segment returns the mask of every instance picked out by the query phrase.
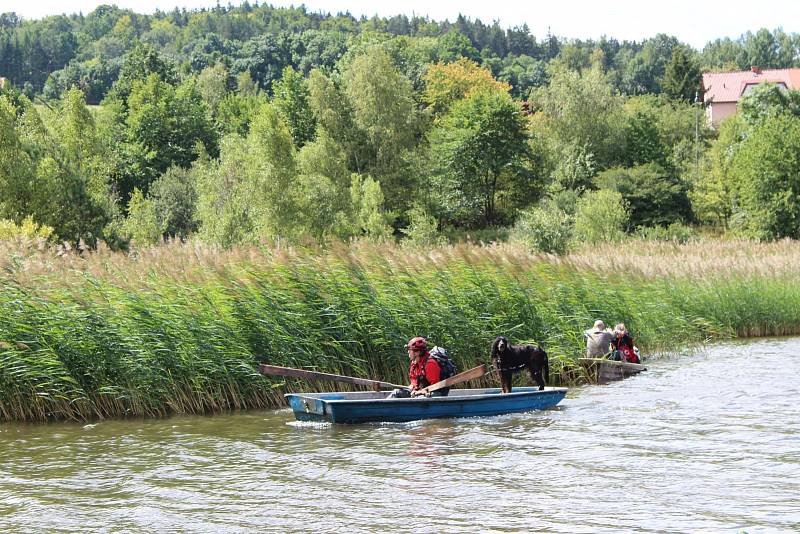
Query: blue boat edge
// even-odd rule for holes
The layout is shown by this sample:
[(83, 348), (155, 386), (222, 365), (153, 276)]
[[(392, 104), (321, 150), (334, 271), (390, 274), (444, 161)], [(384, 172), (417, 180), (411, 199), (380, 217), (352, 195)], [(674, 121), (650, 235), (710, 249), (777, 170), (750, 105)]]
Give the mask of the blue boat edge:
[(540, 392), (537, 387), (519, 387), (504, 395), (499, 388), (471, 389), (455, 389), (446, 397), (403, 399), (386, 399), (387, 392), (288, 393), (285, 397), (297, 420), (304, 421), (352, 424), (375, 422), (405, 422), (428, 419), (492, 416), (554, 408), (566, 396), (567, 388), (548, 387)]

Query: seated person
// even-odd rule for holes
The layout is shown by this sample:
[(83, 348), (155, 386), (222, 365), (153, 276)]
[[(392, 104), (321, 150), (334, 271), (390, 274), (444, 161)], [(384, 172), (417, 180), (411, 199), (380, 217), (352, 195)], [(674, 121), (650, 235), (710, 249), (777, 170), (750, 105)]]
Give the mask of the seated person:
[(610, 331), (606, 329), (604, 322), (601, 320), (596, 320), (593, 328), (585, 331), (584, 334), (586, 338), (586, 356), (590, 358), (605, 358), (611, 351), (610, 347), (613, 335)]
[[(389, 396), (389, 398), (402, 398), (415, 397), (424, 394), (419, 391), (440, 381), (441, 371), (440, 365), (435, 358), (431, 356), (426, 339), (422, 337), (417, 337), (410, 339), (406, 346), (410, 362), (409, 376), (410, 382), (410, 389), (395, 389)], [(449, 393), (449, 388), (443, 388), (430, 393), (429, 396), (445, 396)]]
[(613, 333), (613, 337), (611, 343), (614, 354), (618, 356), (612, 359), (615, 359), (631, 363), (641, 363), (634, 347), (634, 342), (623, 322), (615, 326)]

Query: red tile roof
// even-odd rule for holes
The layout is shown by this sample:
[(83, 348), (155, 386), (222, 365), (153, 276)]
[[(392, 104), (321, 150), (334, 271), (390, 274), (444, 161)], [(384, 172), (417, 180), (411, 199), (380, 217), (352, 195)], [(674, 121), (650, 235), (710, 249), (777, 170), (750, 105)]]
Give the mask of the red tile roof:
[(765, 82), (778, 83), (783, 83), (790, 89), (800, 89), (800, 69), (775, 69), (770, 70), (726, 72), (716, 73), (704, 73), (702, 78), (704, 94), (703, 102), (737, 102), (742, 95), (748, 85), (757, 84)]

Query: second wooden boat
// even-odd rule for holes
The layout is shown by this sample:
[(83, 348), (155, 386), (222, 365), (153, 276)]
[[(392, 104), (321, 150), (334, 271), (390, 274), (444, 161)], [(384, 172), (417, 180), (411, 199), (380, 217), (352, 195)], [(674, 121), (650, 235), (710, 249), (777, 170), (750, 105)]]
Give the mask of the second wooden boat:
[(601, 358), (580, 358), (579, 360), (583, 366), (587, 369), (589, 376), (591, 382), (601, 384), (623, 379), (637, 374), (647, 369), (644, 365)]

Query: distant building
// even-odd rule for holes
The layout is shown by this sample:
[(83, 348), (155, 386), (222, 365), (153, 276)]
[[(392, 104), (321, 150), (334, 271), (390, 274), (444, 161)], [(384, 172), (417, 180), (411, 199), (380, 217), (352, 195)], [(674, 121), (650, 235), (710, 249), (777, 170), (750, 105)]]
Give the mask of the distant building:
[(6, 78), (2, 77), (0, 77), (0, 89), (4, 88), (6, 82)]
[(736, 112), (738, 100), (749, 93), (758, 84), (768, 82), (790, 89), (800, 89), (800, 68), (786, 69), (763, 70), (756, 66), (752, 66), (750, 71), (711, 73), (704, 73), (702, 77), (703, 100), (706, 105), (707, 122), (714, 128), (718, 127), (722, 120)]

